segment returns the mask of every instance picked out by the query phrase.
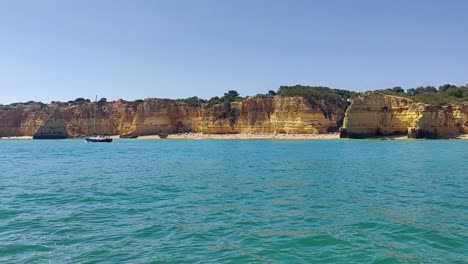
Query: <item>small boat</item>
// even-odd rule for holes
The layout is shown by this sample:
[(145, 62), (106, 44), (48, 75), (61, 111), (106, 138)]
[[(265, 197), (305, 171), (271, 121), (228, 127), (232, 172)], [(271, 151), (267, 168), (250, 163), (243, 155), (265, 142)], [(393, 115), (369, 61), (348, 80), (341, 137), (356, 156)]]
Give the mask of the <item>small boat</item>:
[(86, 142), (92, 142), (96, 143), (101, 142), (105, 142), (109, 143), (112, 142), (113, 139), (107, 136), (103, 135), (92, 135), (94, 136), (87, 137), (85, 138)]
[[(85, 140), (87, 142), (99, 143), (104, 142), (110, 143), (113, 139), (109, 137), (104, 134), (104, 135), (97, 134), (93, 132), (92, 136), (86, 137)], [(94, 109), (93, 131), (97, 130), (96, 129), (96, 110), (97, 98), (97, 94), (96, 97)]]

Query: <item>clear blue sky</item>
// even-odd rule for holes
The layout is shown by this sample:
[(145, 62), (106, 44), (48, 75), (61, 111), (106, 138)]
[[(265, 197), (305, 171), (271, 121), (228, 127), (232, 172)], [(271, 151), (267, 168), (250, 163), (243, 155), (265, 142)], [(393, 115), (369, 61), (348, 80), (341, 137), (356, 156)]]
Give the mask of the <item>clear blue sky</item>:
[(468, 1), (392, 0), (385, 1), (365, 0), (282, 1), (264, 0), (165, 0), (135, 0), (119, 1), (112, 0), (40, 1), (6, 0), (0, 2), (0, 103), (34, 100), (46, 102), (53, 100), (68, 101), (78, 97), (93, 98), (95, 94), (110, 99), (141, 99), (149, 97), (179, 98), (197, 95), (204, 98), (220, 95), (231, 88), (243, 95), (253, 95), (276, 89), (281, 85), (320, 85), (359, 91), (398, 86), (408, 88), (424, 85), (438, 85), (449, 83), (460, 85), (468, 83)]

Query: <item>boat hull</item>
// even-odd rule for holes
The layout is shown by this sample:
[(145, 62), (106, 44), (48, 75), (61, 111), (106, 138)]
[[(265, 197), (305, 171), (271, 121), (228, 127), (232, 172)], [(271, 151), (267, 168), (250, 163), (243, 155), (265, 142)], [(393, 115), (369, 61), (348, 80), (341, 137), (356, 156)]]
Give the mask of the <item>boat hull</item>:
[(92, 139), (94, 138), (86, 138), (86, 140), (85, 138), (86, 142), (99, 143), (108, 143), (112, 142), (113, 139), (111, 138), (94, 139)]

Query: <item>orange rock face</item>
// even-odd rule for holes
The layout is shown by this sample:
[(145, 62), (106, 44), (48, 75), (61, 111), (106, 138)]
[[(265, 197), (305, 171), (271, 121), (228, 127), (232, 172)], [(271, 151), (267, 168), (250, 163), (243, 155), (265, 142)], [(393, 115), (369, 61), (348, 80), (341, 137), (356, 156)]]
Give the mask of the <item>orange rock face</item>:
[(341, 137), (361, 138), (379, 136), (406, 135), (411, 138), (449, 138), (468, 133), (468, 103), (442, 106), (432, 106), (401, 97), (373, 93), (358, 96), (347, 109), (325, 102), (311, 103), (301, 97), (250, 97), (227, 104), (189, 106), (185, 103), (167, 99), (148, 99), (138, 102), (132, 102), (120, 100), (98, 105), (88, 102), (69, 104), (65, 103), (44, 105), (38, 103), (20, 104), (0, 107), (0, 137), (19, 136), (30, 136), (36, 133), (45, 134), (61, 134), (65, 132), (68, 137), (83, 137), (94, 133), (132, 137), (163, 133), (168, 134), (174, 133), (199, 132), (207, 134), (230, 134), (243, 133), (266, 134), (321, 134), (338, 130), (342, 122)]
[(173, 133), (196, 132), (215, 134), (234, 133), (302, 133), (306, 134), (317, 133), (324, 133), (337, 130), (344, 116), (344, 109), (323, 102), (312, 104), (300, 97), (284, 97), (277, 96), (271, 97), (255, 98), (251, 97), (225, 105), (220, 104), (209, 107), (205, 105), (193, 107), (181, 102), (165, 99), (147, 99), (142, 102), (114, 101), (96, 107), (94, 103), (38, 105), (33, 103), (0, 108), (0, 136), (30, 136), (39, 131), (57, 130), (57, 124), (64, 124), (68, 137), (80, 137), (94, 133), (120, 135), (124, 137), (132, 137), (162, 133)]
[(341, 132), (341, 137), (362, 138), (380, 136), (406, 135), (410, 138), (452, 138), (464, 133), (468, 133), (468, 103), (454, 105), (436, 106), (426, 104), (414, 101), (407, 98), (373, 93), (371, 94), (365, 94), (355, 98), (351, 105), (348, 107)]

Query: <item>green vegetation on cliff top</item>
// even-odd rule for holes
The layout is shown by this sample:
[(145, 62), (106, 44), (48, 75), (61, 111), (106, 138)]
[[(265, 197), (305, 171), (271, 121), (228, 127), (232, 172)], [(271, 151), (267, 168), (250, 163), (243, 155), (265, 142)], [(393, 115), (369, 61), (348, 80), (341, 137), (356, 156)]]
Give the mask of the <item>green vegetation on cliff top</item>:
[[(399, 87), (370, 91), (368, 92), (377, 92), (392, 95), (405, 97), (410, 99), (428, 104), (441, 105), (451, 103), (457, 103), (468, 102), (468, 85), (460, 86), (446, 84), (436, 88), (431, 86), (412, 88), (405, 90)], [(276, 91), (271, 90), (264, 94), (259, 94), (255, 97), (269, 97), (277, 95), (282, 96), (300, 96), (306, 98), (309, 102), (314, 103), (324, 102), (333, 104), (343, 108), (348, 104), (349, 99), (363, 93), (352, 91), (319, 86), (308, 86), (296, 85), (294, 86), (282, 86)], [(183, 101), (193, 106), (207, 103), (207, 107), (220, 103), (230, 102), (241, 99), (240, 95), (235, 91), (231, 90), (222, 97), (213, 97), (208, 100), (199, 99), (198, 97), (192, 97), (185, 99), (179, 99), (179, 101)]]
[[(451, 103), (457, 103), (468, 102), (468, 85), (460, 86), (445, 84), (437, 88), (433, 86), (418, 87), (405, 90), (399, 87), (370, 91), (367, 92), (377, 92), (385, 94), (405, 97), (410, 99), (428, 104), (441, 105)], [(346, 107), (350, 99), (362, 93), (353, 91), (317, 86), (308, 86), (296, 85), (294, 86), (282, 86), (276, 91), (270, 90), (264, 94), (258, 94), (254, 97), (291, 96), (300, 96), (305, 98), (311, 103), (324, 103), (336, 105), (339, 107)], [(216, 96), (206, 100), (196, 96), (180, 99), (175, 99), (175, 101), (186, 103), (188, 106), (195, 107), (203, 106), (209, 108), (218, 104), (224, 104), (226, 108), (229, 108), (230, 103), (236, 101), (243, 99), (237, 91), (230, 90), (221, 97)], [(44, 108), (45, 104), (38, 102), (30, 101), (25, 103), (15, 103), (8, 105), (0, 105), (3, 109), (13, 107), (20, 104), (25, 105), (30, 105), (37, 104)], [(78, 98), (73, 101), (69, 101), (65, 103), (54, 101), (51, 104), (79, 104), (92, 102), (88, 99)], [(98, 101), (98, 105), (102, 106), (106, 104), (107, 100), (103, 98)], [(140, 104), (143, 100), (134, 101)]]
[(309, 102), (313, 103), (317, 103), (323, 101), (340, 106), (340, 107), (347, 106), (349, 99), (357, 95), (358, 93), (352, 91), (336, 89), (332, 89), (327, 87), (314, 87), (297, 85), (295, 86), (281, 86), (278, 91), (277, 94), (281, 96), (300, 96), (306, 98)]
[(457, 86), (449, 84), (446, 84), (438, 87), (438, 89), (433, 86), (422, 86), (405, 90), (400, 87), (397, 87), (380, 90), (372, 91), (370, 92), (378, 92), (391, 95), (400, 96), (408, 98), (428, 104), (437, 105), (441, 105), (451, 103), (457, 103), (468, 102), (468, 84), (463, 86)]

